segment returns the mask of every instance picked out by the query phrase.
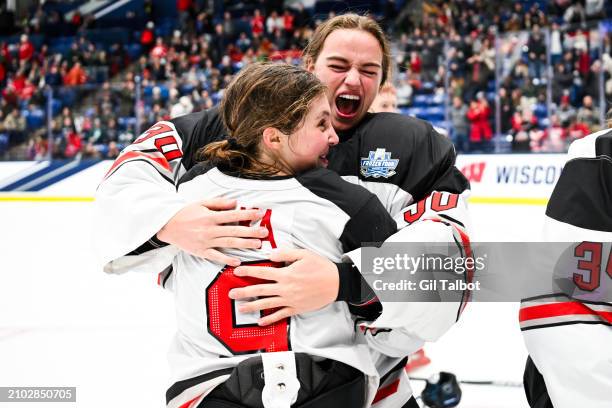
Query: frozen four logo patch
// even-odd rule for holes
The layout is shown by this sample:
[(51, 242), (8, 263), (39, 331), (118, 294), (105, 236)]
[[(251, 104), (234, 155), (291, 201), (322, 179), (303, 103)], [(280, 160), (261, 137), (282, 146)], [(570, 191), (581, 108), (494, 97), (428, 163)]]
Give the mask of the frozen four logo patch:
[(381, 178), (380, 177), (388, 178), (396, 174), (395, 170), (400, 160), (391, 158), (391, 152), (387, 153), (384, 148), (377, 148), (376, 151), (370, 151), (368, 158), (361, 158), (361, 174), (365, 177)]

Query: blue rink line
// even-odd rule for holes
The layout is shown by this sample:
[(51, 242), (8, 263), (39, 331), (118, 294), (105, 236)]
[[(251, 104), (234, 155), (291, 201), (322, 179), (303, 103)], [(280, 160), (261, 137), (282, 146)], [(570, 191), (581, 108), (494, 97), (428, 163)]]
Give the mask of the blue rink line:
[(0, 192), (37, 192), (84, 170), (98, 163), (98, 160), (85, 160), (81, 161), (53, 161), (47, 166), (31, 174), (26, 173), (23, 177), (1, 188)]

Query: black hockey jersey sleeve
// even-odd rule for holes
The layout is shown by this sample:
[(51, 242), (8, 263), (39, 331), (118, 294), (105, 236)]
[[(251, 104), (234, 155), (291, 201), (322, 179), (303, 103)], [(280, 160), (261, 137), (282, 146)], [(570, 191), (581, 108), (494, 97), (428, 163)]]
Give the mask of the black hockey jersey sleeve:
[[(399, 231), (386, 242), (446, 242), (458, 244), (466, 254), (471, 252), (468, 233), (469, 217), (467, 209), (467, 199), (469, 195), (469, 183), (455, 167), (455, 152), (451, 142), (439, 134), (426, 122), (413, 118), (390, 113), (369, 115), (360, 125), (348, 141), (338, 146), (330, 157), (331, 166), (345, 178), (362, 185), (377, 196), (396, 221)], [(394, 344), (400, 348), (403, 341), (435, 341), (455, 323), (469, 298), (469, 292), (466, 292), (463, 300), (457, 303), (449, 302), (427, 303), (410, 301), (408, 292), (405, 302), (382, 303), (383, 312), (369, 327), (376, 328), (395, 329), (389, 332), (398, 337)], [(361, 271), (361, 250), (357, 249), (346, 254), (344, 259), (351, 262)], [(388, 346), (381, 343), (381, 350), (389, 350)], [(377, 335), (375, 342), (386, 336)]]
[(112, 165), (97, 189), (94, 206), (94, 247), (99, 262), (107, 272), (111, 272), (125, 264), (131, 265), (136, 262), (137, 253), (159, 249), (159, 243), (152, 237), (181, 209), (187, 204), (176, 193), (176, 183), (186, 170), (192, 167), (197, 160), (196, 153), (199, 148), (211, 142), (223, 139), (226, 135), (217, 108), (211, 110), (194, 113), (170, 120), (158, 122), (139, 136), (133, 143), (124, 149)]
[(360, 186), (345, 181), (335, 173), (326, 169), (316, 169), (295, 177), (298, 181), (316, 195), (332, 202), (350, 216), (350, 220), (346, 224), (339, 239), (345, 253), (370, 244), (380, 244), (397, 231), (396, 223), (375, 195)]

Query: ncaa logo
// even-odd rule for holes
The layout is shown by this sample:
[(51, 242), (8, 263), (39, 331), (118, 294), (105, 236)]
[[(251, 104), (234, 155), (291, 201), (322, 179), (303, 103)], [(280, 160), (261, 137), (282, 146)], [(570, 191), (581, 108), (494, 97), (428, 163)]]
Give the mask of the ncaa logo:
[(361, 166), (360, 171), (364, 177), (370, 177), (379, 178), (381, 177), (388, 178), (396, 174), (395, 170), (400, 160), (391, 158), (391, 152), (387, 153), (384, 148), (377, 148), (376, 151), (370, 151), (367, 158), (361, 158), (360, 162)]

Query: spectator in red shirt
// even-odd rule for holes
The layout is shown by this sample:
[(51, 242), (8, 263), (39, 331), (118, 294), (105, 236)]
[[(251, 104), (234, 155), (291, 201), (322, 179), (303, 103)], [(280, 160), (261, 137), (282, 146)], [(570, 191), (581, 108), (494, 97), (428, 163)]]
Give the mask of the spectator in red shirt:
[(285, 33), (288, 38), (292, 36), (294, 31), (294, 22), (295, 18), (293, 14), (288, 10), (286, 9), (284, 12), (283, 17), (284, 29)]
[(87, 76), (86, 73), (82, 67), (80, 62), (76, 62), (74, 65), (67, 73), (64, 77), (64, 85), (71, 86), (75, 86), (85, 84), (87, 80)]
[(156, 40), (156, 44), (154, 48), (152, 49), (150, 53), (151, 57), (156, 58), (164, 58), (167, 54), (168, 50), (164, 43), (162, 38), (158, 37)]
[(586, 136), (591, 133), (588, 125), (584, 122), (578, 121), (578, 119), (574, 117), (568, 129), (568, 134), (569, 144), (575, 140), (580, 139)]
[(413, 51), (410, 55), (410, 70), (416, 74), (420, 74), (422, 66), (422, 62), (421, 58), (417, 52)]
[(177, 9), (180, 13), (181, 12), (189, 11), (193, 3), (193, 0), (177, 0)]
[(30, 42), (27, 34), (23, 34), (20, 38), (20, 43), (18, 53), (19, 58), (20, 62), (23, 61), (29, 61), (33, 57), (34, 53), (34, 45)]
[(154, 23), (153, 21), (149, 21), (144, 29), (141, 34), (140, 38), (140, 42), (144, 50), (148, 53), (154, 45), (155, 42)]
[(253, 36), (255, 37), (259, 37), (263, 34), (264, 30), (264, 18), (259, 9), (256, 9), (253, 16), (250, 21)]
[(28, 101), (30, 100), (36, 91), (36, 88), (29, 79), (25, 79), (24, 85), (20, 92), (19, 91), (18, 96), (21, 100)]
[(484, 147), (484, 144), (490, 140), (492, 136), (492, 130), (489, 121), (491, 114), (491, 110), (487, 101), (483, 94), (480, 91), (477, 95), (477, 99), (472, 101), (466, 115), (468, 119), (471, 123), (470, 128), (470, 135), (469, 137), (471, 145), (474, 146), (474, 150), (478, 150), (479, 147)]
[(66, 117), (64, 120), (64, 129), (63, 129), (65, 140), (65, 145), (64, 154), (66, 158), (74, 158), (81, 151), (82, 145), (82, 140), (80, 135), (76, 131), (70, 118)]

